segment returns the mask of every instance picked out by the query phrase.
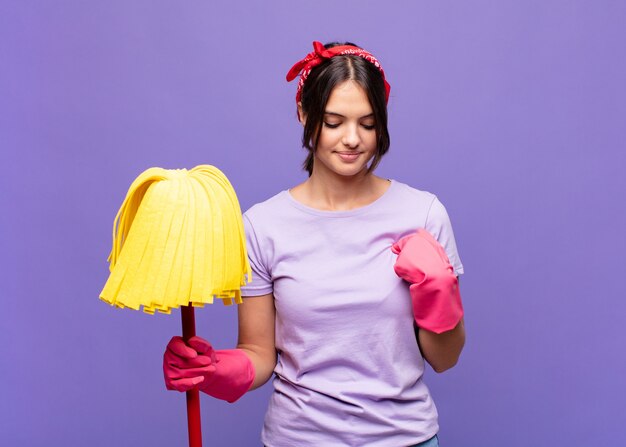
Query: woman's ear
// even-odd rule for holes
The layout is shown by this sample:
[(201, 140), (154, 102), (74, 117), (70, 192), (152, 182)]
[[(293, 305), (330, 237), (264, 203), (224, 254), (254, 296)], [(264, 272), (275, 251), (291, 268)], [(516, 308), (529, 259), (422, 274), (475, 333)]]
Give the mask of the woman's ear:
[(298, 102), (297, 107), (299, 121), (301, 122), (304, 127), (306, 123), (306, 116), (303, 111), (301, 102)]

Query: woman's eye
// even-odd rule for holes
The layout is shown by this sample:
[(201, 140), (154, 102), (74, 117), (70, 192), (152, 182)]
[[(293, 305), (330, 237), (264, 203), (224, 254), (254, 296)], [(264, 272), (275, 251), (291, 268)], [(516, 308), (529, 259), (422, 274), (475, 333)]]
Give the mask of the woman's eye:
[(375, 125), (368, 125), (364, 124), (361, 126), (367, 130), (373, 130), (375, 129)]
[(324, 125), (329, 128), (336, 128), (341, 124), (337, 123), (332, 123), (324, 122)]

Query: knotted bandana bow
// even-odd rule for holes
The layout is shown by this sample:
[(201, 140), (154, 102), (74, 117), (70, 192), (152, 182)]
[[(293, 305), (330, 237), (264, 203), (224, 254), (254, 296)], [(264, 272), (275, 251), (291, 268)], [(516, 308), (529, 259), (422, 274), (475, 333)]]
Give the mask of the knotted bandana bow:
[(378, 60), (370, 53), (356, 46), (348, 45), (337, 46), (327, 49), (324, 46), (321, 42), (315, 41), (313, 43), (314, 51), (310, 53), (303, 59), (295, 64), (288, 72), (286, 78), (289, 83), (300, 74), (300, 79), (298, 85), (296, 96), (296, 102), (300, 102), (302, 88), (312, 69), (326, 60), (339, 55), (352, 55), (361, 57), (373, 64), (381, 73), (384, 81), (386, 94), (386, 101), (388, 101), (390, 90), (390, 86), (386, 80), (384, 72)]

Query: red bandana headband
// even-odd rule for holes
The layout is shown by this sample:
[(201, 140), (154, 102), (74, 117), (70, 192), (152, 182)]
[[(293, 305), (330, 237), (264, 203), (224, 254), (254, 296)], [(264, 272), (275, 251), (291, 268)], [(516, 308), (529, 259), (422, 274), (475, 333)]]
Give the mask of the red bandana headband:
[(381, 73), (384, 81), (386, 94), (386, 101), (388, 101), (390, 90), (390, 86), (386, 80), (383, 69), (377, 59), (370, 53), (365, 50), (354, 46), (348, 45), (337, 46), (327, 49), (324, 46), (320, 41), (313, 42), (314, 51), (310, 53), (303, 59), (295, 64), (288, 72), (286, 78), (288, 82), (293, 81), (301, 72), (296, 95), (296, 102), (300, 102), (302, 88), (308, 76), (313, 68), (326, 60), (339, 55), (353, 55), (361, 57), (373, 64)]

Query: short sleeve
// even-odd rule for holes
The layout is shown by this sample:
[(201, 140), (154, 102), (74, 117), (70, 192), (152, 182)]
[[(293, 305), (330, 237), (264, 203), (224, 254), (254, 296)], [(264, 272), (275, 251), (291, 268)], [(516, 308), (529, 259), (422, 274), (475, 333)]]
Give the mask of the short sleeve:
[(273, 287), (270, 270), (265, 262), (263, 254), (263, 243), (259, 240), (252, 224), (248, 217), (244, 213), (243, 220), (246, 239), (246, 246), (249, 260), (252, 272), (252, 281), (241, 287), (241, 292), (242, 296), (258, 296), (272, 293)]
[(444, 248), (456, 275), (460, 275), (464, 273), (464, 269), (459, 256), (450, 219), (444, 206), (436, 196), (432, 203), (426, 219), (425, 229), (431, 233)]

